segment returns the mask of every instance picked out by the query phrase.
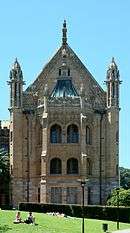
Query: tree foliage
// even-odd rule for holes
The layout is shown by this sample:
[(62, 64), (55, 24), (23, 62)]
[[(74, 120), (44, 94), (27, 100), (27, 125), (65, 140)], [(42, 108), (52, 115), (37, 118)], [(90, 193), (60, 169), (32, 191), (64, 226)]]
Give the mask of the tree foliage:
[(130, 169), (122, 167), (120, 167), (120, 186), (125, 189), (130, 189)]
[(6, 199), (6, 202), (8, 202), (9, 198), (9, 185), (10, 179), (9, 164), (9, 156), (7, 152), (8, 151), (3, 150), (5, 149), (0, 149), (0, 194), (4, 195)]
[(6, 178), (5, 177), (6, 175), (9, 176), (9, 158), (8, 154), (4, 149), (0, 149), (0, 177)]
[(130, 189), (126, 189), (128, 190), (122, 188), (120, 190), (119, 188), (119, 194), (117, 193), (118, 191), (115, 189), (113, 190), (111, 194), (109, 199), (107, 201), (107, 205), (116, 206), (118, 205), (118, 200), (119, 202), (119, 206), (130, 206)]

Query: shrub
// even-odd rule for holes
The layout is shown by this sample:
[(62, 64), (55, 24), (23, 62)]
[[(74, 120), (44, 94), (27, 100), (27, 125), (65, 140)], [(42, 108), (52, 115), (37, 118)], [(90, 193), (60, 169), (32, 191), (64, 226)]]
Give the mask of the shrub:
[[(126, 223), (130, 222), (130, 207), (119, 207), (119, 209), (117, 207), (107, 206), (85, 206), (84, 209), (84, 217), (88, 218), (106, 220), (110, 220), (115, 221), (117, 220), (118, 212), (119, 211), (119, 221), (122, 222), (126, 222)], [(19, 210), (25, 211), (38, 212), (46, 213), (49, 212), (56, 212), (63, 213), (69, 216), (78, 217), (82, 217), (82, 206), (78, 205), (71, 205), (53, 204), (34, 203), (20, 203), (19, 206)]]

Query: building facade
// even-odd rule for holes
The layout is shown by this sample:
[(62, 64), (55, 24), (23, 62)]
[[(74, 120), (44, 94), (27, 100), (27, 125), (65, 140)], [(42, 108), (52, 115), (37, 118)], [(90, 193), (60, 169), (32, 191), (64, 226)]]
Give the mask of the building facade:
[(85, 189), (85, 204), (104, 204), (108, 195), (113, 187), (118, 186), (119, 146), (119, 91), (120, 81), (118, 68), (113, 57), (107, 71), (106, 84), (108, 90), (104, 91), (67, 43), (67, 30), (66, 23), (64, 20), (62, 32), (62, 45), (32, 84), (24, 92), (23, 89), (24, 82), (21, 68), (17, 60), (15, 62), (10, 72), (10, 78), (9, 82), (10, 88), (10, 158), (12, 182), (12, 202), (14, 206), (21, 202), (63, 203), (80, 204), (82, 201), (81, 182), (86, 180)]

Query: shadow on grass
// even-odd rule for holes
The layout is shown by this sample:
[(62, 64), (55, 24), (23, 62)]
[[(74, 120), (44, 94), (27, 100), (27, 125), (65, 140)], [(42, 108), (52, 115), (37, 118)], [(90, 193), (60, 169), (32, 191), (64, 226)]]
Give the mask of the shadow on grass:
[(1, 226), (0, 224), (0, 233), (3, 233), (8, 232), (6, 231), (13, 229), (10, 227), (7, 226), (9, 225), (5, 225)]

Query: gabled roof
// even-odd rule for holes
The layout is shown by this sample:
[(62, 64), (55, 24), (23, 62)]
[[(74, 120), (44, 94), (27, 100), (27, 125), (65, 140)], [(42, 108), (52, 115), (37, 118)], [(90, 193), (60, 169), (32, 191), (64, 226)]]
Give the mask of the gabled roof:
[(80, 69), (85, 75), (83, 76), (87, 76), (87, 78), (91, 80), (95, 86), (97, 86), (101, 93), (104, 93), (104, 91), (98, 83), (94, 78), (92, 75), (84, 65), (75, 53), (69, 46), (67, 43), (67, 34), (66, 21), (64, 21), (62, 31), (62, 45), (56, 53), (52, 58), (44, 67), (40, 74), (39, 74), (37, 78), (26, 90), (26, 92), (31, 91), (35, 93), (36, 92), (40, 89), (41, 83), (47, 82), (46, 78), (49, 72), (53, 69), (55, 65), (59, 60), (63, 58), (64, 55), (63, 54), (64, 50), (66, 52), (68, 60), (69, 59), (71, 59), (71, 61), (74, 65), (75, 67)]
[(32, 91), (36, 92), (38, 89), (38, 81), (39, 83), (41, 78), (42, 79), (46, 78), (47, 74), (52, 70), (50, 69), (53, 69), (54, 64), (56, 64), (59, 58), (62, 54), (62, 50), (65, 49), (66, 49), (66, 53), (68, 54), (68, 57), (70, 57), (72, 61), (75, 65), (77, 67), (79, 66), (80, 69), (84, 70), (84, 71), (88, 77), (88, 78), (92, 79), (95, 84), (100, 90), (101, 92), (105, 92), (104, 91), (102, 88), (95, 79), (89, 71), (81, 61), (76, 54), (70, 47), (67, 43), (66, 46), (62, 45), (56, 53), (51, 59), (43, 68), (41, 72), (38, 76), (36, 80), (26, 89), (27, 92), (30, 91), (28, 92)]

